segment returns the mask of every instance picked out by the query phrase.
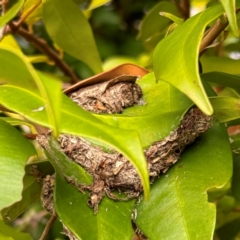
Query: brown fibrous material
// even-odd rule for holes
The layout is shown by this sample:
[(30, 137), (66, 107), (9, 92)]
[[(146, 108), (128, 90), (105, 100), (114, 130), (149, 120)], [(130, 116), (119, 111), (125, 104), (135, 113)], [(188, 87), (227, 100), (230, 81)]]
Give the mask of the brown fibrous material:
[[(102, 148), (93, 145), (89, 142), (79, 137), (63, 134), (61, 134), (58, 140), (63, 151), (67, 156), (85, 168), (88, 173), (93, 176), (94, 181), (90, 189), (89, 205), (97, 212), (98, 205), (105, 193), (110, 197), (115, 198), (112, 192), (114, 189), (125, 193), (129, 198), (138, 196), (143, 190), (140, 178), (135, 168), (128, 159), (116, 151), (104, 152)], [(169, 167), (176, 163), (185, 147), (191, 143), (202, 133), (209, 129), (212, 123), (212, 118), (204, 114), (197, 108), (193, 108), (187, 113), (186, 113), (179, 126), (179, 127), (163, 140), (153, 143), (149, 148), (144, 151), (148, 167), (148, 171), (152, 183), (161, 173), (165, 173)]]
[(79, 90), (71, 94), (70, 98), (80, 106), (86, 110), (96, 113), (106, 113), (108, 114), (121, 113), (125, 107), (126, 108), (138, 103), (139, 99), (142, 95), (142, 91), (139, 85), (134, 82), (130, 81), (122, 82), (117, 82), (117, 78), (113, 80), (105, 81), (105, 82), (86, 87)]
[[(82, 186), (68, 178), (67, 181), (82, 191), (87, 188), (90, 191), (88, 205), (94, 208), (95, 214), (98, 210), (98, 206), (105, 193), (112, 199), (119, 200), (113, 192), (115, 190), (122, 192), (127, 196), (120, 200), (128, 200), (129, 198), (138, 197), (143, 190), (140, 178), (135, 168), (129, 160), (125, 158), (122, 154), (112, 149), (107, 152), (100, 147), (92, 144), (83, 138), (66, 134), (62, 134), (57, 138), (63, 152), (71, 159), (82, 166), (93, 178), (93, 183), (89, 186)], [(206, 115), (197, 108), (191, 108), (184, 116), (178, 128), (170, 133), (167, 137), (162, 140), (155, 142), (148, 148), (144, 152), (146, 159), (151, 183), (162, 173), (165, 173), (179, 158), (185, 147), (195, 141), (197, 137), (211, 127), (212, 123), (212, 117)], [(106, 82), (83, 88), (71, 94), (70, 98), (86, 110), (98, 113), (120, 113), (124, 108), (139, 103), (142, 93), (139, 85), (131, 81), (121, 82), (116, 82), (114, 79)], [(46, 148), (47, 141), (47, 137), (40, 136), (39, 143)], [(43, 192), (47, 192), (48, 187)]]
[(54, 187), (55, 177), (53, 174), (52, 176), (48, 175), (43, 179), (43, 184), (41, 196), (41, 199), (43, 207), (51, 214), (55, 214), (54, 204), (53, 199)]

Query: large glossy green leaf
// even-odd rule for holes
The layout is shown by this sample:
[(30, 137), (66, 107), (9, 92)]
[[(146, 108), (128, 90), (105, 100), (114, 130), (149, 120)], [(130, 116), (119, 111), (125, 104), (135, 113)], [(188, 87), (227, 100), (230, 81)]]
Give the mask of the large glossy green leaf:
[(17, 14), (20, 10), (23, 4), (24, 4), (24, 0), (15, 0), (17, 1), (13, 1), (13, 4), (9, 10), (2, 16), (0, 16), (0, 28), (1, 28), (17, 15)]
[(222, 187), (228, 181), (231, 176), (232, 167), (231, 152), (228, 138), (225, 127), (214, 123), (214, 126), (195, 141), (195, 143), (185, 150), (177, 164), (173, 167), (165, 174), (160, 177), (153, 185), (151, 189), (151, 197), (149, 201), (142, 201), (137, 208), (137, 218), (136, 222), (138, 226), (151, 240), (158, 239), (164, 240), (173, 239), (183, 240), (190, 239), (212, 239), (215, 225), (216, 213), (216, 209), (215, 205), (207, 201), (207, 189), (214, 187)]
[(20, 232), (13, 228), (7, 225), (0, 219), (0, 239), (3, 240), (32, 240), (32, 238), (29, 234)]
[(25, 211), (28, 209), (31, 204), (40, 199), (40, 195), (42, 187), (42, 185), (38, 182), (37, 181), (36, 177), (28, 175), (25, 175), (23, 179), (23, 184), (22, 199), (19, 201), (8, 207), (3, 209), (1, 212), (2, 212), (2, 216), (5, 222), (8, 223), (12, 222), (14, 220), (18, 217)]
[[(145, 192), (146, 197), (148, 197), (149, 191), (149, 182), (145, 157), (144, 157), (139, 136), (136, 131), (131, 131), (112, 127), (100, 121), (89, 113), (79, 107), (63, 94), (62, 99), (61, 120), (59, 124), (59, 128), (60, 132), (72, 134), (97, 140), (98, 142), (102, 142), (114, 148), (126, 156), (134, 165), (139, 173)], [(45, 104), (44, 100), (38, 95), (25, 89), (13, 86), (6, 86), (0, 86), (0, 103), (6, 107), (16, 112), (21, 114), (30, 120), (44, 126), (51, 127), (51, 124), (47, 121), (46, 109), (42, 108)], [(32, 111), (36, 109), (40, 111)]]
[(211, 7), (187, 20), (172, 33), (162, 40), (155, 49), (153, 59), (153, 66), (157, 81), (161, 80), (168, 82), (188, 96), (203, 112), (210, 115), (214, 112), (202, 85), (198, 72), (198, 51), (205, 27), (223, 13), (223, 9), (221, 5), (217, 5), (212, 7)]
[(220, 72), (209, 72), (201, 75), (201, 79), (202, 79), (209, 82), (218, 84), (224, 86), (232, 88), (236, 90), (240, 90), (240, 77), (235, 75), (231, 75), (226, 73)]
[[(49, 121), (51, 124), (55, 135), (57, 135), (58, 129), (58, 124), (60, 117), (61, 94), (61, 82), (52, 77), (52, 76), (41, 73), (37, 73), (31, 64), (28, 62), (26, 57), (20, 52), (12, 48), (5, 46), (0, 46), (0, 79), (4, 79), (7, 83), (25, 88), (34, 92), (40, 92), (41, 96), (45, 99), (45, 103), (41, 107), (45, 107), (47, 111)], [(31, 109), (34, 111), (39, 111), (39, 109)]]
[(139, 39), (146, 41), (149, 38), (156, 33), (163, 31), (171, 22), (171, 20), (165, 17), (160, 15), (159, 13), (162, 12), (173, 13), (171, 14), (177, 15), (178, 14), (177, 7), (173, 4), (169, 2), (163, 1), (161, 2), (160, 2), (149, 11), (142, 21), (139, 32), (138, 36), (138, 40)]
[[(31, 206), (31, 204), (35, 202), (40, 199), (41, 189), (42, 191), (42, 185), (37, 178), (37, 172), (35, 171), (40, 171), (43, 177), (49, 174), (53, 174), (54, 170), (52, 166), (49, 162), (49, 161), (44, 160), (46, 161), (35, 162), (37, 161), (31, 162), (32, 163), (26, 165), (25, 170), (25, 174), (23, 180), (23, 184), (22, 199), (19, 201), (8, 207), (3, 209), (1, 212), (3, 219), (6, 223), (10, 223), (18, 217)], [(35, 174), (35, 176), (32, 175)]]
[(38, 90), (36, 83), (34, 80), (34, 75), (33, 77), (31, 73), (35, 71), (34, 70), (32, 66), (26, 61), (26, 59), (22, 53), (16, 49), (1, 45), (0, 46), (0, 79), (3, 80), (8, 83), (13, 85), (18, 86), (29, 89), (32, 91), (37, 92)]
[(77, 5), (70, 0), (66, 1), (50, 0), (43, 0), (43, 18), (48, 32), (53, 40), (66, 52), (76, 58), (84, 62), (92, 68), (95, 73), (99, 73), (102, 69), (101, 62), (98, 52), (89, 23)]
[[(84, 169), (64, 155), (57, 144), (58, 143), (49, 138), (49, 146), (46, 152), (47, 157), (52, 163), (55, 168), (56, 172), (54, 200), (56, 211), (62, 222), (76, 235), (81, 239), (130, 239), (133, 234), (133, 231), (131, 225), (131, 212), (133, 207), (134, 201), (124, 202), (115, 202), (107, 198), (102, 201), (97, 215), (94, 215), (92, 208), (88, 207), (87, 203), (88, 199), (88, 190), (84, 195), (73, 186), (72, 186), (66, 181), (65, 177), (71, 178), (79, 183), (86, 185), (91, 184), (92, 180), (91, 176), (86, 173)], [(75, 216), (82, 216), (80, 217), (73, 217)]]
[(88, 10), (92, 10), (101, 6), (109, 2), (111, 0), (95, 0), (91, 1), (91, 2), (88, 8), (86, 9)]
[(222, 122), (228, 122), (240, 118), (240, 100), (239, 98), (227, 97), (212, 97), (214, 98), (210, 98), (210, 100), (213, 106), (214, 110), (214, 117), (217, 121)]
[(75, 188), (69, 184), (67, 184), (65, 179), (59, 174), (56, 175), (55, 194), (54, 199), (56, 211), (63, 222), (79, 239), (96, 240), (94, 239), (105, 240), (110, 240), (114, 239), (118, 240), (127, 239), (131, 239), (133, 232), (131, 222), (131, 217), (132, 209), (134, 205), (134, 201), (122, 202), (116, 202), (105, 197), (100, 204), (98, 213), (94, 216), (93, 209), (89, 208), (87, 204), (88, 197), (87, 193), (84, 195)]
[(8, 206), (21, 199), (21, 194), (23, 187), (22, 181), (24, 174), (24, 168), (25, 164), (29, 157), (36, 154), (34, 146), (27, 140), (13, 127), (9, 124), (2, 120), (0, 120), (0, 143), (1, 141), (0, 150), (0, 188), (2, 193), (5, 193), (0, 195), (0, 209)]
[(238, 37), (239, 35), (239, 33), (237, 23), (236, 11), (235, 2), (237, 1), (233, 0), (221, 0), (222, 6), (223, 4), (224, 9), (227, 14), (228, 20), (232, 31), (235, 36)]
[(178, 90), (167, 83), (161, 81), (156, 83), (155, 77), (153, 73), (150, 73), (141, 78), (138, 82), (142, 89), (144, 98), (143, 105), (136, 106), (126, 109), (122, 114), (114, 115), (95, 115), (97, 118), (110, 125), (124, 129), (129, 129), (137, 131), (139, 134), (144, 148), (150, 146), (153, 142), (158, 141), (169, 135), (170, 132), (176, 129), (184, 113), (192, 106), (192, 102)]
[(205, 73), (210, 72), (219, 71), (230, 74), (240, 74), (240, 67), (239, 69), (240, 64), (240, 60), (236, 60), (225, 57), (206, 56), (203, 56), (201, 59), (202, 66), (204, 74)]

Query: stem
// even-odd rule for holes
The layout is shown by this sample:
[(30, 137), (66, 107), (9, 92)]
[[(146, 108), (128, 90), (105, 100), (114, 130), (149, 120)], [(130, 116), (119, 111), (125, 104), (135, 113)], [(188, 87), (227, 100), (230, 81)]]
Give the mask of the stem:
[(208, 46), (212, 44), (214, 41), (220, 34), (228, 25), (228, 22), (227, 19), (225, 23), (224, 23), (220, 20), (218, 20), (215, 25), (210, 28), (205, 35), (205, 36), (202, 41), (200, 47), (199, 54), (202, 55), (202, 54)]
[(39, 38), (30, 33), (23, 28), (13, 23), (12, 22), (9, 26), (8, 33), (12, 32), (17, 34), (21, 36), (31, 43), (32, 44), (42, 52), (46, 54), (50, 59), (54, 61), (57, 66), (61, 69), (63, 73), (71, 78), (71, 83), (74, 83), (72, 84), (79, 82), (79, 80), (70, 67), (71, 66), (68, 66), (66, 62), (63, 61), (53, 49), (49, 47), (49, 46), (45, 40), (41, 38)]
[(188, 0), (175, 0), (175, 3), (179, 11), (184, 19), (185, 20), (187, 20), (190, 16), (190, 1)]
[(18, 28), (26, 19), (41, 3), (43, 1), (39, 0), (36, 4), (31, 7), (26, 13), (22, 15), (18, 22), (17, 21), (16, 25)]
[(38, 135), (39, 134), (24, 134), (23, 136), (28, 139), (31, 140), (35, 140)]
[(46, 239), (49, 232), (51, 228), (57, 217), (56, 214), (53, 214), (47, 223), (43, 232), (40, 238), (40, 240), (44, 240)]
[[(201, 56), (207, 47), (213, 43), (214, 41), (220, 34), (228, 25), (228, 20), (226, 19), (221, 16), (219, 20), (209, 29), (205, 32), (204, 37), (201, 43), (199, 51), (199, 55)], [(236, 15), (240, 10), (240, 9), (237, 9), (236, 11)]]

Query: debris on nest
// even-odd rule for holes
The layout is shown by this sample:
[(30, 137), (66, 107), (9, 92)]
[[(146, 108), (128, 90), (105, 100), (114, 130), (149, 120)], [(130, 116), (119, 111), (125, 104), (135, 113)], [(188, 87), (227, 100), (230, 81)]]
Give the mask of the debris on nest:
[(43, 180), (43, 184), (41, 196), (41, 199), (43, 207), (52, 215), (53, 214), (55, 214), (55, 210), (54, 206), (53, 197), (54, 189), (55, 175), (49, 176), (51, 175), (47, 175)]
[(116, 78), (112, 80), (106, 81), (102, 83), (95, 84), (81, 89), (71, 94), (70, 98), (80, 106), (86, 110), (96, 113), (105, 113), (109, 114), (120, 113), (124, 110), (123, 109), (134, 105), (138, 103), (140, 98), (142, 95), (142, 91), (139, 85), (134, 82), (130, 81), (120, 82), (116, 82)]
[(63, 223), (63, 234), (67, 236), (69, 236), (67, 237), (71, 240), (78, 240), (80, 239), (76, 237)]
[[(105, 193), (111, 198), (116, 200), (127, 200), (134, 197), (138, 197), (143, 190), (140, 178), (135, 168), (130, 161), (117, 151), (113, 150), (106, 152), (100, 147), (92, 144), (83, 138), (66, 134), (61, 134), (58, 139), (62, 151), (71, 159), (82, 166), (93, 178), (93, 184), (84, 188), (90, 190), (88, 205), (94, 208), (94, 213), (97, 213), (99, 204)], [(146, 159), (151, 183), (162, 173), (165, 173), (179, 158), (185, 147), (195, 141), (197, 137), (211, 127), (212, 123), (212, 117), (206, 115), (197, 108), (191, 108), (184, 116), (178, 128), (170, 133), (165, 139), (155, 142), (147, 149), (144, 152)], [(98, 113), (120, 113), (125, 107), (129, 107), (135, 104), (139, 103), (142, 92), (138, 84), (131, 81), (120, 82), (111, 80), (83, 88), (71, 94), (70, 98), (80, 106), (86, 110)], [(47, 150), (46, 144), (48, 144), (47, 136), (41, 135), (38, 139), (39, 143)], [(127, 197), (123, 199), (118, 199), (113, 192), (115, 190), (124, 193)], [(74, 180), (66, 180), (76, 187), (80, 184), (73, 184)], [(43, 194), (47, 193), (48, 188), (43, 190)], [(79, 185), (79, 190), (82, 191), (83, 187)], [(47, 201), (43, 196), (43, 202)]]
[[(140, 178), (135, 168), (128, 159), (127, 159), (121, 154), (114, 150), (109, 153), (103, 151), (101, 147), (92, 145), (91, 143), (79, 137), (65, 134), (61, 134), (58, 139), (58, 140), (63, 151), (68, 157), (85, 168), (88, 173), (93, 177), (94, 181), (90, 189), (89, 205), (95, 209), (93, 210), (97, 213), (98, 205), (105, 193), (112, 198), (116, 198), (112, 193), (113, 190), (117, 190), (126, 194), (130, 198), (139, 196), (139, 195), (143, 190)], [(144, 151), (148, 167), (148, 171), (152, 183), (161, 173), (165, 173), (169, 167), (176, 163), (185, 147), (191, 143), (202, 133), (211, 127), (212, 117), (207, 116), (201, 112), (198, 108), (192, 108), (184, 117), (179, 126), (179, 127), (163, 140), (153, 143), (149, 148)]]

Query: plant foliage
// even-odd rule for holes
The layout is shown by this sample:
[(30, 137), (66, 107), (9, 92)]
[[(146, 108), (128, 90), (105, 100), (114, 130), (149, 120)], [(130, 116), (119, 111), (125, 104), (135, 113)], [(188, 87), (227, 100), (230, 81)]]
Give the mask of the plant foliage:
[[(76, 238), (85, 240), (108, 239), (181, 239), (237, 239), (240, 235), (240, 170), (239, 159), (240, 139), (239, 135), (240, 113), (240, 62), (239, 19), (240, 1), (206, 1), (181, 0), (171, 1), (135, 1), (79, 0), (58, 1), (54, 0), (2, 0), (0, 4), (0, 141), (0, 239), (40, 239), (65, 239), (61, 232), (61, 222)], [(71, 160), (62, 152), (56, 141), (59, 134), (72, 134), (83, 138), (108, 151), (116, 150), (125, 157), (134, 165), (141, 180), (144, 193), (139, 198), (123, 202), (115, 201), (105, 196), (101, 202), (97, 214), (87, 205), (89, 191), (85, 190), (84, 194), (65, 179), (72, 178), (82, 185), (92, 184), (93, 179), (82, 167)], [(126, 109), (122, 113), (113, 115), (90, 113), (73, 103), (63, 91), (84, 79), (89, 78), (90, 83), (107, 81), (121, 75), (138, 76), (137, 82), (143, 91), (143, 103)], [(151, 186), (144, 151), (155, 142), (165, 139), (178, 127), (185, 114), (193, 106), (198, 107), (204, 114), (213, 116), (213, 126), (193, 143), (185, 149), (178, 162), (162, 175)], [(43, 177), (54, 174), (55, 178), (53, 201), (58, 220), (51, 229), (47, 238), (39, 221), (34, 234), (32, 229), (31, 214), (38, 216), (46, 221), (50, 217), (40, 204)], [(43, 152), (42, 147), (36, 142), (36, 135), (48, 132), (50, 136), (48, 144), (48, 151)], [(45, 230), (49, 230), (49, 222)]]

